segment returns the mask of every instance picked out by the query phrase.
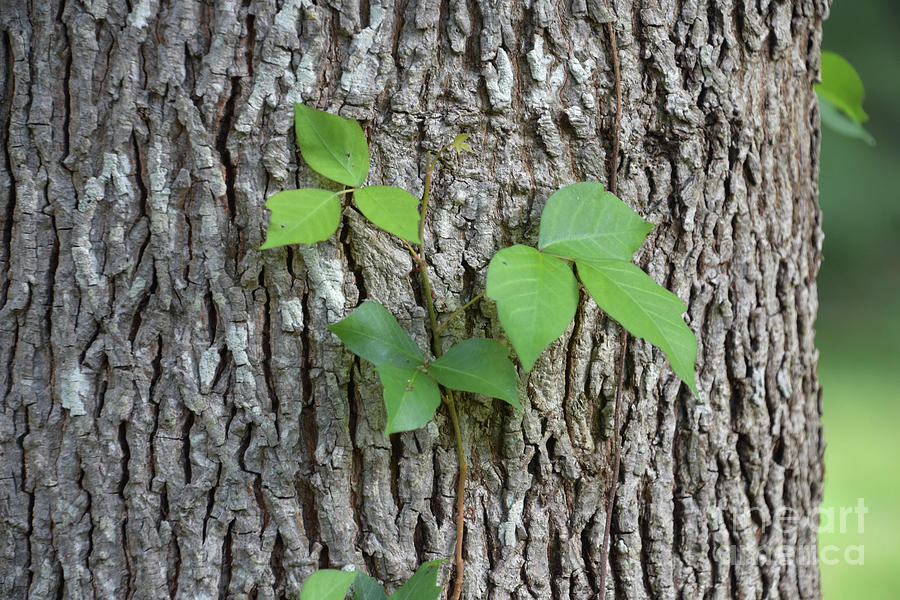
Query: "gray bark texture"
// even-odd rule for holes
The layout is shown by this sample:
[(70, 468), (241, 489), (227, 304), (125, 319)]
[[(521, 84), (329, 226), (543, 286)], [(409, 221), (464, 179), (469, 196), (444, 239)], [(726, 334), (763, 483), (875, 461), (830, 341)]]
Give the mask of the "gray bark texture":
[[(484, 289), (487, 262), (500, 246), (536, 242), (539, 211), (552, 190), (578, 180), (608, 181), (616, 98), (606, 22), (614, 22), (623, 75), (619, 196), (656, 225), (636, 259), (656, 279), (688, 303), (687, 321), (699, 338), (698, 399), (677, 381), (662, 353), (638, 339), (630, 344), (625, 371), (622, 469), (613, 521), (608, 599), (819, 598), (815, 527), (783, 527), (782, 514), (812, 516), (822, 498), (823, 448), (813, 329), (822, 236), (817, 198), (819, 119), (814, 91), (826, 0), (432, 0), (52, 0), (0, 0), (0, 524), (0, 597), (14, 599), (295, 598), (304, 579), (317, 567), (357, 565), (394, 589), (423, 561), (453, 555), (456, 453), (447, 413), (420, 431), (386, 437), (380, 386), (372, 366), (353, 357), (326, 328), (366, 298), (378, 299), (426, 349), (426, 316), (412, 261), (396, 239), (373, 228), (347, 203), (338, 235), (314, 246), (260, 251), (268, 218), (264, 200), (277, 191), (318, 184), (295, 148), (292, 103), (297, 100), (362, 121), (373, 151), (369, 182), (423, 191), (425, 155), (467, 131), (478, 154), (446, 159), (438, 169), (426, 235), (438, 308), (444, 316)], [(610, 438), (619, 334), (584, 292), (575, 322), (519, 382), (524, 411), (481, 397), (463, 396), (461, 425), (471, 468), (465, 502), (466, 599), (596, 598), (606, 500), (613, 453)], [(469, 335), (503, 336), (493, 303), (482, 300), (446, 330), (445, 344)]]

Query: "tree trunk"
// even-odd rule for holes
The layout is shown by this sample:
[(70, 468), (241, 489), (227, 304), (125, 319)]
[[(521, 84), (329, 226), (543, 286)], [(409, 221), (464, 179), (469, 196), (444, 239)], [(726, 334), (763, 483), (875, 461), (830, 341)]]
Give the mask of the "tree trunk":
[[(380, 387), (372, 366), (356, 359), (325, 329), (367, 297), (383, 302), (425, 349), (427, 319), (411, 260), (394, 238), (371, 227), (348, 205), (338, 235), (314, 246), (260, 251), (268, 216), (263, 203), (275, 191), (310, 185), (313, 178), (294, 145), (292, 103), (297, 100), (362, 121), (373, 151), (369, 182), (422, 191), (425, 155), (466, 131), (478, 152), (440, 164), (426, 235), (438, 308), (445, 315), (484, 289), (487, 262), (498, 247), (535, 241), (540, 211), (549, 193), (574, 180), (608, 181), (616, 98), (606, 21), (614, 22), (623, 75), (619, 196), (656, 226), (637, 258), (653, 277), (690, 304), (686, 319), (699, 338), (698, 399), (679, 383), (662, 353), (638, 339), (629, 345), (625, 374), (622, 466), (613, 521), (607, 598), (819, 598), (815, 521), (786, 528), (784, 516), (813, 517), (822, 495), (822, 441), (813, 329), (822, 235), (817, 204), (818, 112), (812, 85), (818, 74), (820, 31), (828, 0), (618, 0), (529, 1), (247, 0), (114, 0), (31, 2), (4, 0), (0, 18), (0, 226), (0, 587), (5, 598), (293, 598), (315, 568), (359, 565), (393, 589), (423, 561), (453, 555), (456, 457), (447, 414), (420, 431), (386, 437)], [(471, 468), (465, 503), (465, 598), (593, 598), (598, 592), (605, 504), (613, 452), (610, 437), (619, 331), (584, 293), (575, 322), (520, 381), (524, 411), (471, 395), (462, 399), (462, 430)], [(475, 334), (503, 337), (493, 303), (484, 300), (448, 331), (448, 341)]]

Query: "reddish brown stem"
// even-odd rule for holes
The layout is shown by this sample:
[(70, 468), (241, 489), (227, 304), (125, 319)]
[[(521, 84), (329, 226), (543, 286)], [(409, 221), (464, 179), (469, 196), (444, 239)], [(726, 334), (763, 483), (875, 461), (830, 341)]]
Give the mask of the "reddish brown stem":
[(617, 181), (618, 159), (620, 144), (621, 114), (622, 110), (622, 102), (620, 68), (617, 52), (617, 45), (615, 32), (613, 23), (609, 22), (607, 26), (610, 41), (615, 88), (616, 102), (616, 108), (613, 132), (613, 142), (610, 171), (608, 186), (609, 191), (615, 195), (617, 192)]
[(621, 395), (624, 371), (625, 356), (627, 351), (628, 333), (623, 327), (621, 337), (621, 351), (617, 368), (617, 377), (614, 410), (614, 425), (612, 439), (614, 450), (613, 470), (609, 486), (609, 495), (607, 500), (605, 528), (601, 552), (601, 569), (599, 583), (599, 600), (603, 600), (605, 596), (607, 568), (613, 511), (615, 506), (615, 499), (620, 467), (621, 451), (620, 433), (621, 421)]
[(452, 391), (447, 390), (447, 404), (453, 427), (456, 440), (459, 467), (457, 489), (457, 500), (456, 504), (457, 516), (456, 524), (457, 528), (457, 535), (455, 549), (455, 558), (456, 576), (453, 591), (449, 600), (458, 600), (461, 594), (465, 564), (463, 557), (464, 519), (464, 503), (467, 472), (467, 463), (464, 454), (458, 416)]
[[(599, 583), (599, 600), (605, 600), (607, 570), (608, 566), (610, 537), (621, 458), (620, 424), (621, 418), (621, 396), (624, 371), (625, 356), (627, 351), (628, 333), (623, 327), (621, 337), (621, 349), (616, 375), (616, 392), (614, 410), (614, 427), (612, 442), (614, 451), (613, 468), (609, 485), (609, 494), (606, 507), (606, 520), (600, 560), (601, 564)], [(620, 144), (621, 115), (622, 109), (621, 79), (614, 25), (610, 22), (607, 27), (610, 42), (615, 85), (616, 105), (613, 132), (613, 140), (608, 188), (611, 193), (617, 194), (617, 175)]]

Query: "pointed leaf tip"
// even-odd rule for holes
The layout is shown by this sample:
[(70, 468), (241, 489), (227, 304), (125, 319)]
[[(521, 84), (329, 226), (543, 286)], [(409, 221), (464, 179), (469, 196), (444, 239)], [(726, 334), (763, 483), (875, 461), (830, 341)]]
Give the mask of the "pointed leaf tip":
[(387, 596), (385, 590), (378, 581), (359, 570), (357, 570), (356, 578), (352, 584), (353, 592), (353, 600), (387, 600)]
[(508, 359), (509, 350), (497, 341), (481, 338), (472, 338), (458, 343), (430, 364), (429, 370), (438, 382), (446, 387), (457, 390), (481, 394), (501, 399), (517, 408), (521, 408), (518, 395), (516, 368)]
[(370, 159), (366, 137), (357, 121), (312, 108), (295, 102), (295, 131), (299, 148), (304, 159), (314, 171), (334, 181), (353, 187), (362, 186), (368, 173)]
[(667, 356), (674, 371), (697, 397), (698, 394), (694, 372), (698, 349), (697, 339), (681, 316), (687, 308), (682, 301), (671, 292), (660, 286), (645, 272), (629, 261), (615, 260), (576, 261), (579, 277), (600, 308), (634, 335), (650, 342), (660, 348)]

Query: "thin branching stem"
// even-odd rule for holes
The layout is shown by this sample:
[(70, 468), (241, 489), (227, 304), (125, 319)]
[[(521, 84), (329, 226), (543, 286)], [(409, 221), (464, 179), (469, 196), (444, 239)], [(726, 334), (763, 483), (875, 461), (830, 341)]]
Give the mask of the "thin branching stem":
[(486, 294), (483, 292), (481, 292), (461, 307), (457, 309), (452, 313), (438, 326), (437, 330), (437, 334), (440, 335), (440, 334), (452, 320), (455, 317), (460, 314), (476, 302), (482, 298)]

